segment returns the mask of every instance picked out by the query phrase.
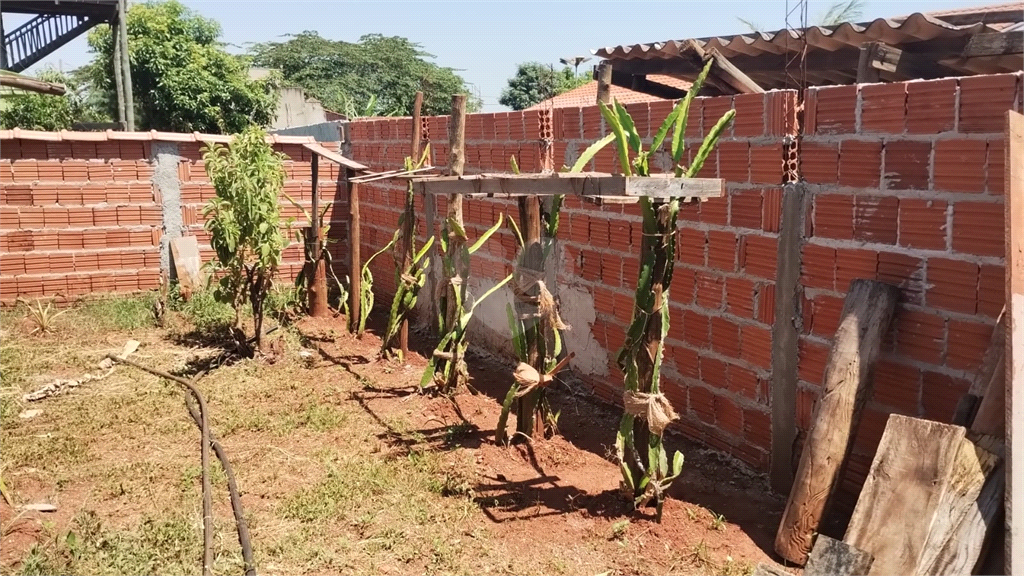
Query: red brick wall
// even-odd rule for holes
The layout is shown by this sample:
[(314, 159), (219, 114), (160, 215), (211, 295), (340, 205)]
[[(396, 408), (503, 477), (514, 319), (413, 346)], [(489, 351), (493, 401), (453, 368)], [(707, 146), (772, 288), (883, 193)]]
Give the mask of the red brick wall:
[[(845, 482), (846, 495), (857, 494), (889, 412), (899, 412), (947, 421), (980, 361), (1002, 302), (1002, 126), (1005, 109), (1021, 108), (1020, 74), (895, 84), (811, 89), (806, 96), (799, 161), (806, 184), (800, 314), (798, 427), (806, 431), (849, 280), (863, 277), (892, 282), (904, 289), (897, 324), (889, 335)], [(700, 175), (727, 179), (728, 197), (684, 208), (680, 218), (680, 250), (672, 292), (672, 325), (667, 344), (664, 389), (682, 415), (680, 427), (688, 435), (766, 470), (770, 440), (769, 391), (776, 260), (784, 171), (783, 140), (795, 132), (795, 92), (774, 92), (769, 94), (696, 99), (688, 124), (687, 144), (692, 153), (704, 133), (728, 108), (737, 108), (737, 119)], [(612, 358), (624, 339), (637, 272), (640, 221), (637, 206), (596, 206), (568, 198), (559, 230), (565, 265), (559, 283), (584, 288), (592, 295), (597, 317), (590, 330), (608, 354), (609, 376), (587, 378), (600, 396), (618, 403), (622, 380)], [(541, 115), (533, 112), (470, 115), (467, 120), (467, 172), (508, 171), (508, 157), (515, 154), (523, 171), (540, 170)], [(351, 123), (352, 157), (376, 169), (397, 168), (409, 149), (410, 119), (379, 119)], [(376, 183), (362, 187), (363, 251), (369, 254), (391, 238), (402, 206), (401, 184)], [(555, 167), (567, 163), (606, 132), (596, 107), (555, 110), (552, 119)], [(473, 258), (473, 275), (498, 280), (510, 271), (516, 247), (510, 234), (503, 231)], [(472, 199), (464, 204), (470, 235), (478, 235), (502, 213), (517, 215), (514, 202)], [(673, 103), (627, 105), (647, 139)], [(447, 117), (424, 118), (436, 165), (446, 165)], [(380, 289), (393, 291), (393, 268), (384, 258), (372, 267)], [(616, 171), (612, 147), (598, 155), (590, 169)], [(420, 205), (420, 235), (426, 234)]]
[[(145, 291), (159, 286), (161, 270), (160, 244), (164, 228), (160, 189), (152, 180), (155, 160), (150, 141), (107, 140), (97, 141), (12, 139), (0, 143), (0, 301), (10, 304), (19, 296), (26, 298), (61, 296), (72, 298), (96, 293)], [(213, 257), (203, 225), (202, 207), (215, 194), (205, 172), (198, 142), (178, 142), (178, 152), (183, 158), (178, 167), (184, 233), (197, 236), (204, 262)], [(278, 144), (274, 148), (288, 155), (285, 191), (308, 208), (311, 200), (310, 152), (300, 145)], [(330, 209), (332, 248), (339, 275), (346, 272), (347, 199)], [(334, 163), (320, 162), (321, 199), (325, 203), (343, 195), (337, 184), (338, 170)], [(287, 248), (281, 274), (292, 280), (302, 267), (302, 246), (294, 242)], [(295, 217), (297, 227), (306, 221), (299, 210), (282, 197), (282, 218)]]
[[(687, 145), (692, 156), (705, 134), (724, 112), (736, 106), (739, 119), (723, 136), (721, 146), (707, 161), (701, 175), (728, 179), (728, 196), (684, 208), (680, 216), (681, 243), (672, 290), (672, 325), (667, 344), (664, 390), (682, 416), (682, 426), (689, 435), (761, 467), (766, 466), (771, 439), (768, 398), (775, 267), (783, 181), (783, 136), (795, 133), (796, 92), (777, 92), (764, 95), (696, 99), (688, 120)], [(601, 207), (568, 197), (561, 218), (560, 239), (565, 264), (559, 283), (583, 288), (592, 295), (597, 318), (589, 329), (607, 354), (608, 377), (584, 376), (606, 400), (619, 401), (622, 379), (613, 357), (623, 343), (630, 316), (639, 260), (640, 218), (638, 205)], [(541, 170), (541, 133), (553, 130), (554, 166), (568, 164), (604, 132), (597, 106), (578, 109), (555, 110), (550, 121), (539, 111), (472, 115), (467, 118), (467, 173), (509, 170), (509, 156), (515, 155), (523, 172)], [(409, 151), (410, 119), (382, 119), (351, 124), (352, 157), (379, 170), (396, 167)], [(363, 253), (385, 243), (392, 236), (402, 205), (401, 185), (375, 184), (362, 188)], [(509, 272), (517, 250), (511, 233), (503, 230), (472, 258), (472, 276), (499, 280)], [(470, 236), (480, 235), (501, 213), (519, 215), (512, 201), (469, 200), (463, 205)], [(669, 102), (626, 106), (647, 143), (673, 105)], [(426, 118), (427, 135), (435, 152), (435, 164), (446, 164), (447, 117)], [(378, 286), (390, 293), (394, 283), (391, 262), (380, 261), (371, 266)], [(616, 172), (614, 149), (609, 146), (595, 158), (590, 170)], [(440, 198), (438, 212), (444, 214), (444, 198)], [(421, 235), (426, 231), (421, 214)]]
[(874, 278), (901, 286), (902, 301), (875, 375), (873, 395), (864, 412), (845, 481), (848, 495), (862, 484), (890, 412), (948, 422), (979, 367), (1004, 299), (1003, 179), (1005, 110), (1022, 108), (1020, 74), (814, 89), (807, 92), (802, 158), (803, 175), (809, 187), (802, 258), (803, 314), (800, 320), (798, 426), (806, 431), (849, 282), (854, 278)]
[(160, 199), (151, 181), (153, 170), (149, 142), (49, 142), (25, 140), (4, 140), (0, 146), (0, 282), (4, 302), (10, 302), (19, 296), (30, 298), (63, 294), (70, 297), (99, 292), (130, 292), (158, 287), (160, 279), (160, 242), (163, 226)]

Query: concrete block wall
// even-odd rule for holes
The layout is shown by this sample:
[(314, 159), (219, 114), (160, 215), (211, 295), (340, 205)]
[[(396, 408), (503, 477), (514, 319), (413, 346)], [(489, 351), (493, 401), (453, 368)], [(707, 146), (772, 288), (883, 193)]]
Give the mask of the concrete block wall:
[[(202, 214), (203, 206), (214, 194), (201, 158), (201, 135), (90, 133), (7, 132), (0, 139), (0, 302), (11, 305), (17, 298), (56, 297), (61, 301), (94, 294), (135, 292), (159, 287), (161, 273), (170, 273), (169, 239), (182, 235), (196, 235), (204, 262), (213, 258)], [(338, 274), (347, 274), (347, 197), (338, 182), (338, 166), (323, 160), (320, 164), (321, 202), (339, 201), (327, 211), (331, 222), (332, 252)], [(278, 143), (274, 148), (287, 155), (285, 192), (309, 209), (312, 189), (310, 151), (296, 143)], [(303, 267), (302, 246), (292, 239), (281, 267), (282, 280), (291, 281)], [(294, 218), (296, 230), (307, 223), (300, 210), (281, 197), (282, 219)], [(338, 150), (338, 143), (328, 145)]]

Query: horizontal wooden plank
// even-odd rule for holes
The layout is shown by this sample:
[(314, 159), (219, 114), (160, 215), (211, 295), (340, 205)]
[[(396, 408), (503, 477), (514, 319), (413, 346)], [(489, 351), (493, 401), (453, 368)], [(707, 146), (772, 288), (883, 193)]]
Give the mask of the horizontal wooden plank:
[(557, 173), (553, 174), (481, 174), (458, 177), (452, 176), (412, 178), (416, 192), (434, 195), (462, 194), (471, 197), (497, 197), (508, 198), (531, 195), (554, 195), (558, 194), (601, 197), (639, 197), (643, 196), (659, 198), (681, 197), (702, 199), (723, 196), (725, 187), (723, 179), (677, 178), (667, 175), (656, 175), (648, 177), (625, 176), (599, 173)]

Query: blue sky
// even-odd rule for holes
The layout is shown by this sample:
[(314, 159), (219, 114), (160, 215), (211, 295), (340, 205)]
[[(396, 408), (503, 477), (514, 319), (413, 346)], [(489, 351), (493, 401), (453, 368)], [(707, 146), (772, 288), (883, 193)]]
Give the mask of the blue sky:
[[(393, 1), (297, 1), (187, 0), (183, 3), (222, 24), (224, 41), (235, 46), (231, 51), (240, 51), (246, 43), (282, 39), (285, 35), (313, 29), (326, 38), (354, 41), (368, 33), (403, 36), (417, 42), (436, 57), (436, 63), (462, 70), (461, 75), (474, 85), (489, 112), (504, 109), (497, 102), (501, 90), (519, 62), (536, 61), (558, 65), (558, 58), (590, 54), (590, 50), (605, 46), (743, 33), (748, 30), (735, 17), (743, 17), (770, 31), (785, 27), (786, 0), (733, 1), (729, 0), (679, 1), (535, 1), (503, 2), (489, 1), (463, 2)], [(992, 0), (869, 0), (864, 3), (864, 19), (988, 4)], [(27, 74), (50, 65), (72, 69), (89, 61), (90, 57), (84, 37), (80, 37), (30, 69)], [(809, 0), (808, 21), (813, 24), (831, 2), (824, 0)], [(24, 17), (4, 16), (4, 28), (11, 31)]]

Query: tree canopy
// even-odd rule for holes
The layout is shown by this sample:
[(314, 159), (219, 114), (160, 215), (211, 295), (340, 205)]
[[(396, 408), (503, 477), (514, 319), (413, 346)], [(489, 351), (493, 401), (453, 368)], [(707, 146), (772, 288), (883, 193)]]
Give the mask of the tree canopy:
[[(221, 27), (216, 21), (199, 15), (175, 0), (166, 0), (132, 4), (127, 14), (128, 41), (137, 128), (184, 132), (235, 133), (252, 124), (264, 126), (271, 122), (276, 111), (277, 95), (273, 77), (265, 80), (252, 80), (248, 77), (246, 61), (225, 51), (220, 41)], [(116, 117), (113, 66), (113, 36), (108, 26), (100, 26), (89, 33), (88, 42), (95, 57), (85, 72), (112, 117)]]
[(43, 70), (37, 77), (41, 81), (65, 85), (66, 93), (61, 96), (49, 94), (21, 93), (10, 95), (5, 94), (0, 101), (0, 128), (9, 129), (17, 127), (24, 129), (54, 131), (71, 128), (76, 121), (101, 121), (105, 119), (88, 106), (86, 93), (76, 77), (52, 69)]
[[(284, 42), (257, 43), (251, 46), (250, 53), (255, 65), (280, 70), (286, 82), (297, 85), (321, 101), (326, 108), (338, 111), (357, 109), (369, 114), (411, 114), (415, 93), (420, 90), (424, 91), (423, 112), (426, 116), (450, 113), (452, 94), (469, 92), (466, 82), (454, 69), (440, 66), (432, 62), (433, 56), (423, 51), (420, 45), (402, 37), (373, 34), (363, 36), (355, 43), (323, 38), (317, 32), (307, 31), (290, 37)], [(468, 111), (479, 110), (480, 99), (470, 96)]]
[(587, 74), (577, 76), (572, 68), (566, 67), (560, 70), (555, 70), (538, 62), (519, 63), (515, 76), (509, 79), (506, 87), (502, 92), (498, 102), (515, 110), (521, 110), (534, 105), (544, 100), (585, 84), (591, 80)]

